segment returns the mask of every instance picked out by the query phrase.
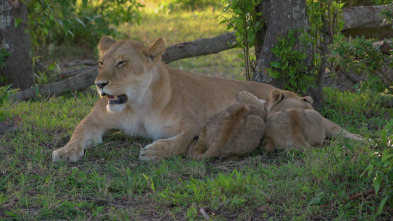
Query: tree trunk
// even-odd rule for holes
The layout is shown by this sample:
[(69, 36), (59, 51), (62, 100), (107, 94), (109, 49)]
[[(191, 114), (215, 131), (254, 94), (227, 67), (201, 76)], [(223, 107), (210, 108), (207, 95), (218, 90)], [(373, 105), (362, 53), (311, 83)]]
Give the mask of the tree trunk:
[(5, 61), (5, 67), (1, 70), (0, 75), (6, 81), (0, 82), (1, 86), (4, 85), (13, 84), (13, 88), (18, 88), (23, 89), (28, 88), (34, 85), (34, 74), (32, 64), (32, 57), (30, 36), (27, 31), (27, 14), (28, 16), (27, 6), (19, 0), (0, 0), (0, 47), (6, 49), (9, 55)]
[[(306, 0), (295, 0), (291, 1), (285, 0), (263, 0), (257, 8), (258, 12), (262, 12), (262, 18), (265, 23), (261, 31), (257, 35), (257, 42), (255, 47), (255, 51), (257, 60), (256, 72), (253, 76), (253, 80), (268, 83), (280, 88), (283, 88), (283, 82), (279, 80), (275, 80), (268, 76), (267, 68), (270, 68), (270, 63), (277, 60), (277, 57), (273, 54), (271, 50), (276, 44), (279, 37), (286, 37), (289, 30), (304, 30), (308, 25), (308, 19), (306, 11)], [(310, 47), (308, 51), (312, 51), (311, 45), (306, 45), (300, 46), (300, 41), (297, 43), (298, 47)]]
[[(263, 28), (257, 35), (257, 42), (255, 48), (257, 63), (255, 71), (252, 80), (267, 83), (280, 88), (284, 88), (284, 81), (281, 79), (274, 79), (268, 75), (268, 69), (271, 68), (271, 62), (279, 60), (273, 53), (272, 49), (277, 44), (278, 38), (284, 38), (288, 36), (288, 31), (290, 30), (302, 32), (302, 30), (307, 30), (308, 24), (308, 17), (306, 7), (306, 0), (263, 0), (258, 6), (256, 10), (262, 14), (262, 18), (265, 23)], [(295, 49), (299, 50), (301, 47), (307, 56), (303, 63), (307, 67), (311, 67), (312, 63), (312, 44), (302, 44), (299, 39), (299, 35), (295, 44)], [(307, 90), (314, 99), (317, 105), (321, 95), (322, 90), (310, 87)], [(316, 83), (324, 83), (318, 80), (316, 79)], [(318, 87), (323, 87), (323, 85), (318, 85)]]

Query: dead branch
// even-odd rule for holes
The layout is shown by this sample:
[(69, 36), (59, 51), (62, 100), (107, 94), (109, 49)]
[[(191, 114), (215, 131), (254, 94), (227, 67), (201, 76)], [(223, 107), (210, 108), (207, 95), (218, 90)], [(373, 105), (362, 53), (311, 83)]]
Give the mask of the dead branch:
[(97, 65), (97, 62), (92, 60), (78, 60), (76, 61), (67, 63), (63, 66), (68, 67), (82, 65), (90, 66)]
[(62, 73), (60, 73), (60, 79), (68, 78), (74, 76), (78, 75), (79, 74), (83, 73), (89, 70), (90, 69), (92, 68), (90, 67), (86, 67), (88, 68), (83, 68), (70, 71)]
[(366, 196), (375, 194), (375, 191), (373, 190), (369, 190), (367, 191), (361, 192), (349, 197), (347, 200), (348, 201), (356, 199), (362, 197), (366, 197)]

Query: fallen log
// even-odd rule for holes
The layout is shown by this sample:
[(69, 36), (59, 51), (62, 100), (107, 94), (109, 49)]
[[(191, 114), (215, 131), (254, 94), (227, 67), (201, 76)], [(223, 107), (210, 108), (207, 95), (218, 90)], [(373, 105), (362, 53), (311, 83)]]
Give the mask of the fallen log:
[(79, 61), (70, 62), (65, 64), (64, 67), (68, 67), (82, 65), (90, 66), (97, 65), (97, 61), (89, 60), (77, 60)]
[(237, 46), (235, 31), (230, 33), (222, 34), (218, 36), (212, 38), (208, 38), (200, 39), (193, 41), (189, 42), (185, 42), (178, 44), (173, 45), (167, 48), (165, 53), (162, 58), (165, 63), (169, 63), (183, 58), (187, 58), (217, 53), (226, 50), (233, 48)]
[(93, 84), (96, 76), (98, 72), (97, 71), (97, 67), (95, 66), (76, 76), (70, 77), (64, 80), (57, 82), (49, 84), (44, 85), (39, 87), (35, 87), (19, 91), (15, 96), (11, 97), (20, 100), (25, 100), (36, 97), (40, 95), (44, 97), (48, 97), (56, 95), (61, 95), (69, 91), (82, 90)]
[(343, 15), (344, 27), (342, 33), (346, 36), (361, 36), (363, 35), (367, 38), (377, 38), (381, 39), (388, 38), (393, 38), (393, 33), (392, 24), (388, 24), (381, 16), (381, 12), (387, 10), (393, 10), (387, 5), (380, 5), (376, 6), (363, 6), (355, 7), (344, 9), (342, 15)]

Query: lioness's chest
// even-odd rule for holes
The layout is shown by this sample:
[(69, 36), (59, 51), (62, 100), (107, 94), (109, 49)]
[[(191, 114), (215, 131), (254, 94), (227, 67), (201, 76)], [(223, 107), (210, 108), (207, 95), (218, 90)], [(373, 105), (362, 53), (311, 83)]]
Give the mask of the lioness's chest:
[(170, 119), (166, 119), (160, 116), (156, 115), (142, 114), (137, 114), (139, 115), (128, 117), (120, 121), (119, 129), (123, 131), (127, 134), (131, 136), (140, 136), (148, 138), (155, 140), (174, 136), (179, 133), (180, 129), (179, 124), (176, 120)]

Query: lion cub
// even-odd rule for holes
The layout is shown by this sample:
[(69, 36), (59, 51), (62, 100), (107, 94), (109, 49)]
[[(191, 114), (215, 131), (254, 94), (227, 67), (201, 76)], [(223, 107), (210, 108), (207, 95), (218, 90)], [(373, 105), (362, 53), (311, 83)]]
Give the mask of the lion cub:
[(264, 107), (264, 101), (259, 99), (254, 95), (246, 91), (242, 91), (237, 95), (238, 102), (230, 106), (224, 111), (211, 118), (206, 125), (201, 131), (197, 140), (192, 143), (188, 151), (188, 156), (197, 160), (199, 160), (216, 157), (220, 158), (227, 157), (237, 157), (249, 153), (258, 146), (265, 132), (265, 123), (264, 121), (266, 114)]
[(273, 89), (270, 93), (269, 97), (265, 104), (267, 114), (266, 121), (266, 132), (263, 140), (262, 147), (265, 150), (270, 152), (274, 150), (274, 148), (283, 149), (294, 148), (302, 152), (306, 148), (310, 148), (322, 145), (325, 137), (325, 131), (322, 116), (312, 108), (313, 99), (309, 96), (301, 97), (292, 92), (275, 89)]

